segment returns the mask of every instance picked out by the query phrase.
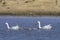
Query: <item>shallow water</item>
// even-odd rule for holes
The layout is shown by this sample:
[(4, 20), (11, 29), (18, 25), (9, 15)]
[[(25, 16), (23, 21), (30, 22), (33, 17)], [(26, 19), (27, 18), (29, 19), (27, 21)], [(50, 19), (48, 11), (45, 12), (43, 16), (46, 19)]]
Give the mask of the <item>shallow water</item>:
[[(60, 40), (60, 17), (26, 17), (18, 16), (20, 17), (16, 16), (0, 16), (0, 40)], [(41, 26), (42, 26), (46, 25), (51, 24), (52, 28), (51, 30), (38, 30), (40, 29), (34, 30), (30, 30), (26, 29), (20, 30), (8, 30), (5, 23), (8, 22), (10, 27), (14, 26), (18, 24), (20, 28), (38, 28), (38, 26), (37, 21), (41, 21)]]

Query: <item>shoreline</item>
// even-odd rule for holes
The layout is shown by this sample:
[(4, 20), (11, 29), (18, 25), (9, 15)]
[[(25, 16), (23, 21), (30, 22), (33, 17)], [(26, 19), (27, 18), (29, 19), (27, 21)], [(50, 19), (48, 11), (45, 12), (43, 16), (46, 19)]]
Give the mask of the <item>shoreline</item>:
[(53, 12), (23, 12), (19, 13), (0, 13), (0, 16), (6, 16), (4, 15), (9, 16), (60, 16), (60, 12), (57, 13)]
[(14, 15), (0, 15), (0, 17), (60, 17), (60, 16), (53, 16), (47, 15), (49, 16), (45, 15), (39, 16), (38, 15), (34, 16), (24, 16), (20, 15), (22, 16)]

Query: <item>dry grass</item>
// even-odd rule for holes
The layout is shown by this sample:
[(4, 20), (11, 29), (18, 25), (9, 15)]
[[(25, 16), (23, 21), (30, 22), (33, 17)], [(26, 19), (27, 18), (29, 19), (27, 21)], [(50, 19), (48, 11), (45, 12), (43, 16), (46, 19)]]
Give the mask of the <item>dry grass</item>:
[(10, 15), (8, 14), (15, 15), (57, 15), (58, 14), (59, 16), (60, 12), (59, 1), (57, 5), (56, 4), (55, 0), (5, 0), (4, 2), (4, 0), (0, 2), (0, 14), (5, 14), (3, 15), (7, 14)]

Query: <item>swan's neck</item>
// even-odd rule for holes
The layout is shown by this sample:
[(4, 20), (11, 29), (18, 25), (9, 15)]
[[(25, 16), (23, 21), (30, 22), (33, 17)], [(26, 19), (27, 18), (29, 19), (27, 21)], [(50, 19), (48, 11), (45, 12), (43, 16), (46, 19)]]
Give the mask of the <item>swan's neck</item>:
[(8, 22), (7, 24), (6, 24), (8, 29), (10, 29)]
[(42, 29), (40, 21), (38, 21), (39, 30), (41, 27)]

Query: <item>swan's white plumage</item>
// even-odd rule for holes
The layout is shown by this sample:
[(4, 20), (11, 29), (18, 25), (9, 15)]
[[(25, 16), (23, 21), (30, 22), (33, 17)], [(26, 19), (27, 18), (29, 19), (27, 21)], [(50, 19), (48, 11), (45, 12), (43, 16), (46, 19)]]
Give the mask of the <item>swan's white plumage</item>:
[(40, 21), (37, 21), (39, 28), (40, 30), (42, 28), (41, 25)]
[(47, 30), (52, 28), (53, 27), (49, 24), (50, 25), (46, 25), (41, 28), (43, 29), (47, 29)]
[[(51, 24), (46, 25), (42, 27), (41, 28), (41, 24), (40, 21), (37, 21), (38, 25), (38, 28), (41, 29), (47, 29), (48, 30), (52, 28)], [(8, 29), (17, 30), (19, 30), (19, 26), (18, 25), (10, 27), (9, 26), (8, 22), (4, 23), (6, 24)], [(31, 30), (30, 28), (29, 30)], [(35, 30), (35, 29), (34, 28), (34, 30)]]
[(46, 25), (42, 27), (41, 28), (41, 24), (40, 21), (37, 21), (39, 26), (39, 29), (47, 29), (48, 30), (52, 28), (51, 24)]
[(10, 27), (9, 26), (8, 22), (4, 23), (6, 24), (8, 29), (17, 30), (19, 30), (19, 26), (18, 25)]

